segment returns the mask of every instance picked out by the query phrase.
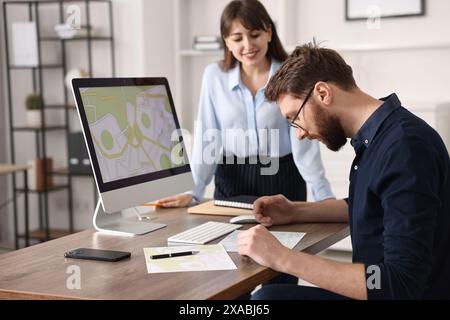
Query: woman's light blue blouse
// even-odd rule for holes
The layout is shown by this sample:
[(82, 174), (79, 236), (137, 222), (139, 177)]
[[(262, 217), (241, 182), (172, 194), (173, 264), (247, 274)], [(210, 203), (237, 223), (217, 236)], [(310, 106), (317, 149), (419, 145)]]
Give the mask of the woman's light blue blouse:
[[(212, 180), (216, 167), (216, 163), (207, 159), (214, 157), (221, 160), (223, 152), (241, 157), (249, 157), (259, 155), (279, 157), (292, 153), (297, 168), (311, 190), (313, 199), (318, 201), (334, 197), (323, 166), (318, 142), (306, 139), (299, 141), (295, 136), (295, 129), (291, 128), (286, 120), (282, 115), (277, 104), (268, 102), (265, 98), (264, 93), (265, 86), (258, 91), (254, 97), (250, 91), (241, 81), (239, 64), (227, 73), (222, 70), (217, 62), (206, 66), (203, 76), (191, 163), (195, 186), (193, 193), (195, 199), (199, 200), (203, 197), (206, 187)], [(278, 61), (272, 61), (270, 70), (269, 79), (281, 65)]]

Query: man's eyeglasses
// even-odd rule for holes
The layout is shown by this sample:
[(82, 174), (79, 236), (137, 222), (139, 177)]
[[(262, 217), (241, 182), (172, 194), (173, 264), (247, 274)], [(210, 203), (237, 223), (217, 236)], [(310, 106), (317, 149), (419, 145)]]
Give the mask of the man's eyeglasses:
[(315, 84), (310, 90), (306, 96), (298, 111), (294, 117), (289, 121), (290, 126), (294, 127), (294, 128), (303, 130), (304, 131), (308, 131), (302, 127), (302, 126), (294, 122), (298, 119), (298, 118), (307, 101), (311, 95), (315, 87)]

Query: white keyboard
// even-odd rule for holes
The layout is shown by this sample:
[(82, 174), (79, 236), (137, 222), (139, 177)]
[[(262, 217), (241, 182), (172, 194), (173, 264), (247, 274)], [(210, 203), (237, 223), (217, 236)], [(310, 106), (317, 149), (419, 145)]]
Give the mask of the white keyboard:
[(210, 221), (197, 226), (180, 233), (172, 236), (168, 238), (168, 242), (184, 243), (195, 244), (204, 244), (208, 242), (218, 238), (231, 232), (242, 227), (242, 225), (236, 224), (218, 222), (214, 222)]

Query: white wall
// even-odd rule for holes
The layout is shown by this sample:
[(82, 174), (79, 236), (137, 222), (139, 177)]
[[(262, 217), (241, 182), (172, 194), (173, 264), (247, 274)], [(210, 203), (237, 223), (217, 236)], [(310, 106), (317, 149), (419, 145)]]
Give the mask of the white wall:
[(298, 27), (299, 43), (310, 41), (315, 37), (320, 41), (325, 41), (324, 45), (331, 48), (350, 48), (356, 45), (370, 47), (374, 49), (361, 51), (340, 50), (354, 69), (356, 78), (362, 88), (377, 96), (386, 95), (393, 91), (397, 92), (403, 101), (450, 101), (450, 91), (448, 87), (450, 80), (450, 20), (447, 15), (450, 10), (450, 2), (446, 0), (426, 0), (426, 15), (422, 17), (416, 17), (385, 19), (381, 19), (381, 29), (368, 29), (365, 21), (344, 21), (344, 1), (314, 0), (301, 0), (298, 7)]
[(172, 36), (173, 32), (173, 2), (165, 0), (113, 0), (114, 18), (114, 28), (116, 40), (116, 58), (117, 76), (124, 77), (138, 77), (142, 76), (153, 77), (165, 76), (172, 80), (174, 69), (173, 70), (174, 45)]
[(175, 53), (173, 36), (175, 23), (173, 15), (174, 9), (173, 1), (161, 0), (145, 0), (142, 13), (143, 17), (144, 71), (146, 77), (167, 77), (173, 93), (172, 85), (175, 80), (174, 71), (174, 59)]
[(330, 40), (330, 44), (338, 45), (343, 44), (366, 43), (382, 45), (386, 44), (434, 42), (450, 41), (450, 34), (445, 31), (450, 29), (450, 19), (448, 19), (448, 13), (450, 9), (450, 2), (446, 0), (426, 0), (426, 16), (384, 19), (381, 20), (381, 29), (377, 30), (368, 30), (365, 21), (345, 21), (345, 10), (344, 8), (345, 0), (332, 1), (328, 0), (302, 0), (298, 2), (298, 30), (299, 40), (308, 40), (315, 36), (322, 40)]
[(144, 65), (145, 59), (144, 55), (145, 51), (144, 32), (143, 28), (144, 24), (144, 11), (145, 0), (113, 0), (114, 20), (114, 29), (116, 40), (115, 44), (116, 50), (116, 58), (117, 76), (143, 76), (145, 73)]

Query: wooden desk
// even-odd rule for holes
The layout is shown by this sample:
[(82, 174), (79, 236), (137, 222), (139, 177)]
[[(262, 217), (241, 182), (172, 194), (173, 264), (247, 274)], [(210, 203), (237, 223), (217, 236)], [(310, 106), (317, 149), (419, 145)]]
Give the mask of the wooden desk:
[[(163, 300), (178, 299), (232, 299), (252, 290), (258, 285), (276, 276), (277, 272), (259, 265), (249, 259), (245, 259), (234, 253), (229, 253), (239, 269), (228, 271), (216, 271), (152, 274), (148, 274), (142, 248), (154, 246), (166, 246), (168, 237), (174, 234), (207, 221), (228, 221), (229, 217), (187, 214), (186, 209), (156, 210), (151, 215), (154, 221), (166, 223), (167, 227), (142, 236), (130, 237), (121, 237), (108, 235), (89, 230), (2, 255), (0, 259), (0, 299), (159, 299)], [(314, 254), (318, 253), (349, 235), (348, 224), (301, 224), (274, 227), (270, 230), (307, 232), (306, 236), (302, 239), (295, 249)], [(88, 247), (132, 252), (131, 259), (113, 263), (109, 262), (68, 259), (63, 258), (64, 252), (79, 247)], [(78, 265), (81, 270), (81, 290), (68, 290), (65, 283), (70, 275), (65, 272), (70, 265)]]
[[(24, 165), (4, 164), (0, 164), (0, 175), (14, 174), (14, 175), (18, 172), (22, 171), (23, 175), (24, 183), (23, 181), (24, 197), (25, 231), (25, 245), (28, 246), (29, 244), (29, 217), (28, 194), (28, 179), (27, 170), (32, 166)], [(15, 183), (13, 183), (13, 201), (14, 221), (15, 243), (15, 248), (18, 249), (19, 247), (18, 218), (16, 198), (16, 192)]]

